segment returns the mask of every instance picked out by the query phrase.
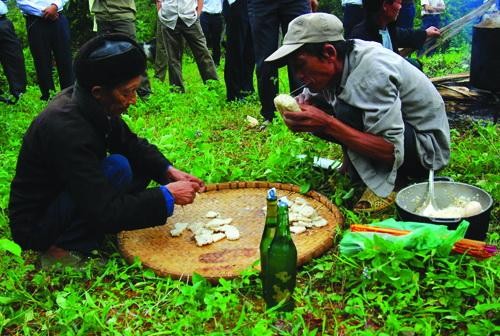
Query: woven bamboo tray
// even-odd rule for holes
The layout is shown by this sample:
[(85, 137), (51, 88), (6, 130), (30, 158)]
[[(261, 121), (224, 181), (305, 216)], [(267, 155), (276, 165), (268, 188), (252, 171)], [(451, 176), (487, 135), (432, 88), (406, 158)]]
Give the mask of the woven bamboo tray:
[[(289, 184), (262, 182), (232, 182), (208, 185), (207, 191), (198, 195), (192, 204), (182, 207), (176, 205), (173, 216), (168, 219), (165, 225), (144, 229), (119, 232), (118, 237), (119, 249), (127, 261), (132, 262), (137, 256), (144, 266), (150, 268), (158, 275), (189, 280), (193, 273), (198, 273), (214, 283), (220, 278), (234, 278), (259, 259), (259, 245), (265, 220), (266, 190), (275, 186), (279, 197), (286, 196), (293, 201), (297, 196), (306, 199), (328, 223), (325, 227), (310, 229), (299, 235), (291, 234), (298, 250), (298, 266), (299, 266), (322, 254), (332, 246), (336, 228), (342, 225), (343, 219), (338, 209), (325, 196), (313, 191), (303, 195), (299, 193), (299, 187)], [(204, 215), (211, 210), (219, 212), (221, 218), (233, 218), (231, 225), (237, 226), (241, 236), (239, 240), (231, 241), (224, 239), (213, 244), (200, 247), (196, 245), (192, 233), (187, 229), (180, 237), (171, 237), (170, 232), (175, 222), (206, 222)]]

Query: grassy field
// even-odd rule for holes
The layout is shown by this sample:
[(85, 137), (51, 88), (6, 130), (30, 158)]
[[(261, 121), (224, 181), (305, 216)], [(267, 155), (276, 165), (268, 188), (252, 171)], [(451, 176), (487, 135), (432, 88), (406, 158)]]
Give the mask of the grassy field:
[[(39, 269), (37, 254), (26, 252), (18, 255), (11, 242), (6, 211), (10, 186), (23, 133), (32, 119), (44, 106), (36, 86), (31, 86), (16, 106), (0, 105), (0, 324), (0, 335), (37, 335), (323, 335), (491, 335), (499, 333), (499, 256), (481, 262), (464, 255), (438, 256), (435, 250), (417, 252), (382, 246), (380, 252), (347, 257), (340, 254), (337, 245), (343, 233), (334, 236), (336, 247), (299, 269), (295, 311), (285, 314), (265, 310), (261, 294), (261, 284), (257, 272), (249, 268), (240, 278), (212, 285), (196, 275), (190, 283), (157, 276), (138, 262), (127, 265), (111, 240), (106, 249), (107, 262), (103, 265), (92, 261), (80, 269), (67, 268)], [(242, 103), (226, 103), (223, 82), (202, 85), (194, 63), (186, 59), (185, 70), (186, 94), (170, 93), (166, 84), (152, 79), (154, 93), (148, 101), (139, 101), (124, 118), (137, 133), (155, 143), (178, 168), (188, 171), (210, 183), (241, 180), (246, 181), (259, 180), (291, 183), (322, 192), (339, 207), (345, 218), (345, 230), (352, 223), (369, 223), (382, 219), (356, 215), (350, 210), (361, 190), (353, 190), (346, 180), (335, 173), (312, 168), (312, 157), (317, 156), (340, 159), (340, 147), (303, 134), (292, 134), (278, 117), (264, 132), (249, 127), (245, 119), (247, 114), (260, 119), (258, 101), (255, 96)], [(452, 156), (450, 164), (442, 173), (460, 181), (481, 187), (499, 199), (499, 168), (498, 125), (472, 121), (469, 128), (452, 130)], [(446, 67), (460, 72), (466, 62), (456, 60), (457, 56), (435, 56), (426, 63), (430, 75), (436, 75)], [(499, 244), (499, 207), (495, 202), (487, 241)], [(384, 217), (395, 216), (395, 209), (391, 209)], [(305, 154), (307, 159), (297, 159), (298, 154)]]

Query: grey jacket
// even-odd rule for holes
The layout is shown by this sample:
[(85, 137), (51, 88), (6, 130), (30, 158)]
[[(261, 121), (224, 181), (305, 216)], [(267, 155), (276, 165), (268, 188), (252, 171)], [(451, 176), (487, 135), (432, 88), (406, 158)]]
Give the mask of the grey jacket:
[[(385, 197), (393, 190), (396, 178), (397, 169), (404, 163), (404, 120), (415, 128), (417, 151), (423, 166), (437, 170), (448, 164), (450, 155), (450, 134), (448, 121), (443, 100), (431, 81), (420, 71), (400, 56), (382, 47), (379, 43), (355, 40), (354, 50), (346, 56), (340, 88), (331, 88), (320, 93), (326, 100), (335, 106), (335, 92), (340, 92), (336, 97), (346, 103), (363, 111), (364, 132), (381, 136), (394, 145), (394, 163), (392, 168), (348, 149), (347, 153), (356, 170), (365, 184), (379, 196)], [(307, 89), (304, 91), (304, 95), (311, 94)]]

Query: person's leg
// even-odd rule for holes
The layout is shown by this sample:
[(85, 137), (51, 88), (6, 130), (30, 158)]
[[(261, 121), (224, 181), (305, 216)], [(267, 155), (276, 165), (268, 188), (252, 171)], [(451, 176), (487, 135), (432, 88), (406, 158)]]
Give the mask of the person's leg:
[(169, 57), (168, 69), (169, 77), (169, 81), (170, 85), (178, 88), (180, 92), (185, 92), (182, 75), (182, 63), (183, 43), (182, 36), (178, 29), (179, 20), (176, 27), (177, 28), (173, 30), (163, 25), (162, 26), (162, 35), (164, 38), (165, 44), (167, 48), (167, 53)]
[(428, 175), (428, 170), (421, 163), (420, 157), (417, 150), (416, 140), (416, 136), (415, 131), (413, 126), (406, 122), (404, 124), (405, 127), (404, 132), (404, 161), (398, 170), (397, 174), (398, 178), (397, 184), (401, 185), (405, 183), (408, 179), (417, 178), (422, 178)]
[[(30, 247), (33, 249), (43, 251), (52, 246), (68, 251), (74, 251), (85, 254), (89, 254), (93, 250), (98, 249), (104, 237), (104, 233), (96, 231), (78, 211), (72, 199), (68, 192), (63, 192), (59, 196), (49, 207), (45, 215), (37, 224), (37, 236), (38, 246)], [(104, 159), (102, 165), (103, 172), (106, 177), (117, 193), (122, 193), (127, 191), (129, 187), (134, 182), (132, 171), (129, 162), (124, 156), (117, 154), (113, 154)]]
[(203, 33), (198, 19), (192, 26), (188, 27), (184, 24), (182, 28), (182, 33), (192, 52), (202, 79), (204, 83), (208, 80), (218, 80), (216, 69), (214, 62), (207, 48), (205, 38), (203, 35)]
[(396, 21), (396, 26), (407, 29), (413, 29), (414, 22), (414, 18), (416, 13), (415, 6), (413, 2), (409, 2), (411, 3), (403, 3)]
[(344, 33), (344, 37), (348, 38), (353, 28), (358, 24), (364, 19), (364, 13), (363, 9), (361, 5), (348, 4), (343, 7), (343, 19)]
[(260, 113), (265, 120), (270, 121), (275, 117), (275, 108), (273, 100), (278, 92), (278, 69), (274, 65), (264, 62), (265, 58), (272, 54), (278, 47), (279, 25), (278, 1), (271, 2), (263, 0), (251, 0), (248, 4), (253, 43), (255, 56), (258, 91), (261, 107)]
[(202, 12), (199, 18), (200, 24), (204, 35), (206, 40), (207, 48), (212, 48), (212, 43), (210, 31), (210, 14), (206, 12)]
[(230, 6), (226, 0), (223, 4), (223, 9), (226, 26), (226, 44), (225, 55), (224, 76), (226, 87), (228, 101), (242, 99), (248, 94), (254, 92), (253, 83), (253, 74), (255, 66), (255, 62), (248, 15), (247, 0), (238, 0)]
[(156, 38), (156, 52), (155, 56), (154, 69), (155, 77), (159, 79), (162, 83), (165, 79), (167, 70), (168, 62), (168, 56), (164, 38), (162, 34), (162, 25), (159, 19), (157, 17)]
[(5, 75), (9, 84), (10, 93), (14, 96), (14, 99), (18, 99), (19, 96), (26, 91), (26, 85), (27, 83), (25, 66), (21, 43), (16, 35), (11, 21), (5, 18), (0, 20), (0, 62), (4, 70)]
[(246, 0), (240, 0), (243, 9), (241, 17), (241, 23), (240, 34), (242, 43), (241, 48), (240, 55), (242, 55), (241, 76), (241, 93), (245, 96), (251, 94), (255, 91), (253, 81), (255, 69), (255, 55), (250, 23), (249, 18), (247, 2)]
[(41, 100), (48, 100), (50, 96), (50, 90), (55, 90), (52, 74), (52, 56), (50, 46), (50, 22), (47, 22), (39, 17), (27, 15), (26, 18), (26, 28), (30, 50), (33, 58), (39, 87), (42, 95)]
[(60, 86), (61, 90), (74, 84), (74, 79), (72, 63), (71, 46), (69, 24), (66, 17), (61, 12), (58, 19), (51, 24), (51, 48), (53, 51), (59, 77)]
[(221, 52), (221, 40), (223, 29), (223, 18), (222, 14), (216, 14), (212, 16), (211, 32), (212, 34), (212, 57), (217, 68), (220, 64)]
[[(287, 33), (289, 23), (294, 19), (299, 16), (310, 12), (310, 2), (308, 1), (282, 0), (279, 11), (280, 15), (280, 21), (282, 34), (283, 36)], [(290, 92), (293, 92), (303, 85), (300, 81), (296, 79), (290, 67), (287, 68), (288, 75)]]

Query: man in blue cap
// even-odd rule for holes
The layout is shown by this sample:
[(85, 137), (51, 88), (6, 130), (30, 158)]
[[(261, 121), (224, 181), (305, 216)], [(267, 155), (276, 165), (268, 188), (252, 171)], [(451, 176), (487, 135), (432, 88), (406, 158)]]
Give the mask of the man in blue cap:
[[(173, 213), (174, 203), (182, 205), (192, 203), (197, 193), (205, 189), (201, 180), (174, 167), (156, 147), (132, 132), (121, 117), (131, 104), (136, 104), (136, 91), (140, 84), (140, 76), (146, 68), (146, 58), (139, 46), (134, 40), (122, 34), (106, 34), (92, 39), (81, 47), (74, 61), (74, 68), (77, 80), (74, 86), (64, 90), (53, 99), (44, 111), (35, 118), (25, 134), (19, 156), (15, 176), (12, 182), (9, 207), (10, 224), (13, 238), (22, 248), (45, 252), (46, 256), (58, 259), (67, 257), (72, 252), (87, 254), (99, 248), (105, 234), (160, 225)], [(158, 183), (159, 187), (146, 188), (151, 180)]]

